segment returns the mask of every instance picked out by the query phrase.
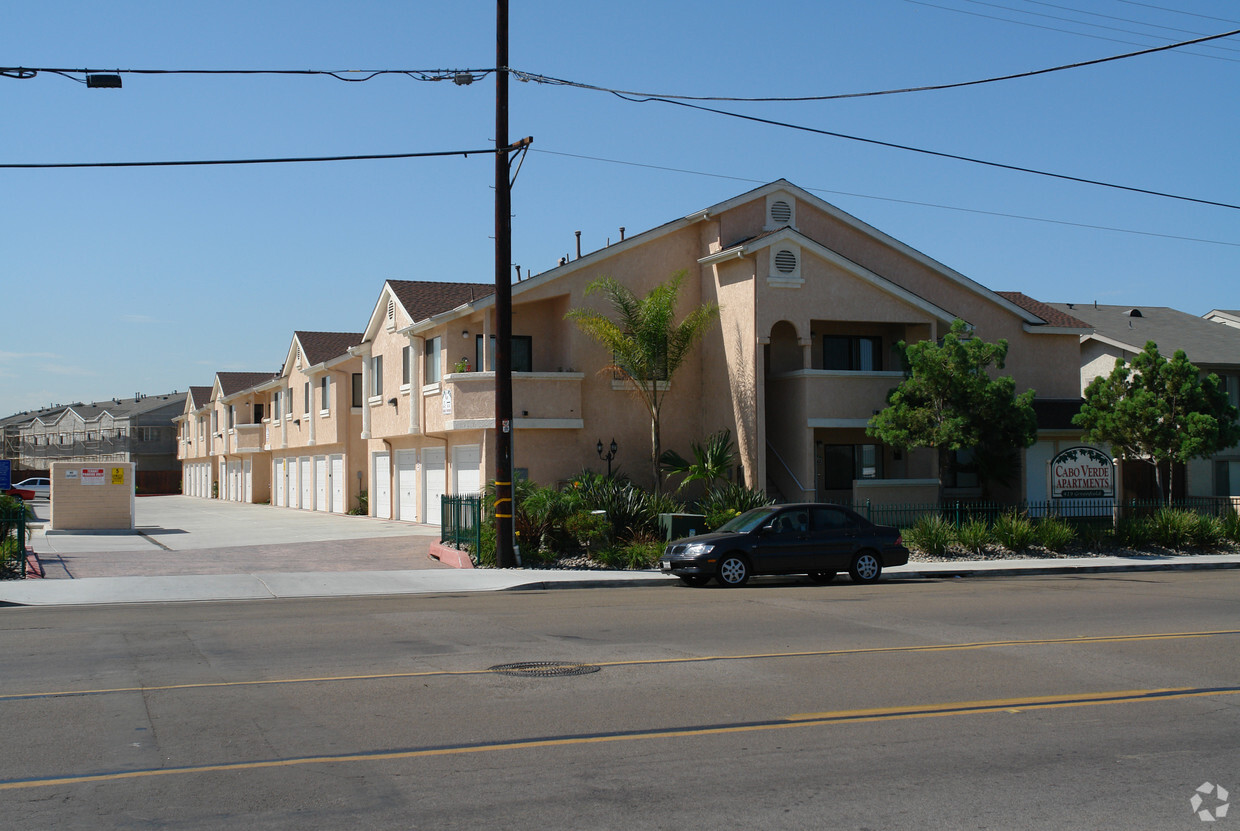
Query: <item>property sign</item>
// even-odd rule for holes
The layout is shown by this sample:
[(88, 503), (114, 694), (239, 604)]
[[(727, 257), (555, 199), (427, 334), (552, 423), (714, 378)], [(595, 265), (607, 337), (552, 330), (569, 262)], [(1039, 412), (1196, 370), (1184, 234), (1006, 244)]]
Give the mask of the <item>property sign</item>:
[(116, 485), (125, 485), (125, 468), (121, 467), (115, 467), (111, 469), (111, 484)]
[(0, 490), (6, 490), (12, 487), (11, 476), (11, 460), (0, 460)]
[(100, 468), (85, 468), (81, 470), (81, 484), (85, 486), (88, 485), (103, 485), (105, 481), (104, 476), (104, 469)]
[(1051, 460), (1052, 498), (1115, 498), (1115, 467), (1110, 456), (1095, 447), (1077, 446), (1062, 451)]

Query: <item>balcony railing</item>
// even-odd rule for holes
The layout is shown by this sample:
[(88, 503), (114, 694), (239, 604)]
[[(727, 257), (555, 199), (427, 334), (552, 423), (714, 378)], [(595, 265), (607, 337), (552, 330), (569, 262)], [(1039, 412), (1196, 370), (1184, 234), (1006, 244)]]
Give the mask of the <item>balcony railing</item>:
[(818, 420), (854, 420), (871, 418), (875, 411), (885, 408), (889, 391), (900, 384), (904, 377), (903, 372), (856, 372), (829, 370), (798, 370), (772, 377), (772, 394), (781, 397), (791, 396), (805, 401), (807, 418)]
[[(582, 390), (585, 374), (578, 372), (534, 372), (530, 373), (513, 373), (513, 419), (540, 422), (548, 426), (571, 426), (582, 419)], [(440, 395), (427, 395), (426, 430), (476, 429), (495, 424), (495, 372), (451, 373), (444, 378)], [(444, 395), (450, 396), (450, 403), (444, 400)]]

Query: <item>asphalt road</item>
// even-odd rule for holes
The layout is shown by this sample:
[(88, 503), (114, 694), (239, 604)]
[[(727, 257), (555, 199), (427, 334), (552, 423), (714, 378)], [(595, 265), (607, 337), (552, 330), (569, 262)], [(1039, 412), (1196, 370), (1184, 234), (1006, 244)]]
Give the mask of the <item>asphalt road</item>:
[[(69, 608), (0, 608), (0, 708), (5, 740), (0, 759), (0, 829), (60, 829), (829, 828), (1004, 829), (1049, 828), (1190, 829), (1240, 823), (1240, 811), (1204, 826), (1189, 800), (1208, 782), (1198, 810), (1220, 811), (1218, 784), (1240, 797), (1240, 575), (1231, 570), (816, 586), (769, 584), (738, 590), (660, 587), (381, 598)], [(504, 675), (491, 668), (514, 662), (550, 662), (549, 676)]]

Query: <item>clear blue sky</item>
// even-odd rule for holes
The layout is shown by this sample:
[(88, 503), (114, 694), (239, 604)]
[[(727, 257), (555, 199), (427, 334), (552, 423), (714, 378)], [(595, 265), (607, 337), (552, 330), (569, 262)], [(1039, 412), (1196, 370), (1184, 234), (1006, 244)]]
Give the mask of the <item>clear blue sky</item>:
[[(0, 342), (0, 416), (46, 405), (210, 384), (217, 370), (277, 370), (295, 329), (360, 331), (386, 279), (493, 281), (492, 160), (475, 157), (233, 167), (0, 171), (3, 338)], [(924, 156), (656, 103), (629, 103), (606, 93), (512, 81), (510, 137), (535, 137), (514, 191), (514, 260), (526, 271), (543, 272), (572, 250), (577, 229), (588, 252), (617, 238), (620, 225), (635, 234), (783, 176), (992, 289), (1022, 291), (1041, 300), (1171, 306), (1194, 314), (1239, 306), (1240, 212)], [(1226, 0), (992, 0), (817, 0), (813, 2), (513, 2), (509, 63), (516, 69), (618, 89), (689, 95), (802, 97), (975, 80), (1103, 57), (1240, 27), (1240, 7)], [(708, 103), (712, 107), (858, 136), (1232, 204), (1240, 202), (1240, 36), (1212, 44), (1035, 77), (960, 89), (814, 103)], [(327, 77), (126, 75), (121, 90), (100, 90), (46, 72), (26, 81), (0, 77), (1, 163), (192, 160), (439, 151), (486, 148), (494, 135), (494, 78), (465, 87), (388, 75), (350, 84)], [(0, 65), (104, 69), (454, 69), (493, 67), (495, 4), (489, 0), (445, 2), (66, 2), (8, 4), (0, 31)]]

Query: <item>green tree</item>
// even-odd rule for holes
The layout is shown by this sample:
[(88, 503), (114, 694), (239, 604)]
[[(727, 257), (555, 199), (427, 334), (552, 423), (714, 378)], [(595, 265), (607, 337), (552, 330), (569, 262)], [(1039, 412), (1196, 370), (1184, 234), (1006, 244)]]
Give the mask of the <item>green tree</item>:
[(615, 373), (632, 384), (636, 395), (642, 400), (651, 417), (651, 465), (656, 492), (662, 491), (660, 426), (663, 404), (673, 375), (719, 314), (719, 307), (713, 303), (703, 304), (693, 309), (679, 322), (675, 321), (680, 285), (688, 272), (681, 270), (641, 298), (612, 277), (601, 277), (586, 288), (586, 296), (600, 292), (604, 294), (617, 318), (613, 320), (598, 310), (586, 308), (570, 310), (566, 316), (612, 353), (612, 362), (602, 370)]
[(870, 419), (866, 433), (891, 446), (907, 450), (915, 448), (938, 448), (941, 458), (949, 450), (973, 450), (982, 484), (986, 487), (991, 480), (1002, 481), (1012, 472), (1017, 450), (1033, 445), (1037, 432), (1036, 417), (1032, 409), (1033, 389), (1016, 396), (1014, 378), (1006, 375), (991, 376), (990, 368), (1003, 369), (1008, 347), (1005, 339), (992, 344), (969, 335), (966, 322), (956, 319), (940, 344), (930, 340), (912, 344), (898, 343), (909, 375), (888, 394), (888, 406)]
[(1172, 498), (1170, 482), (1165, 492), (1158, 464), (1165, 462), (1185, 463), (1193, 458), (1205, 458), (1240, 441), (1240, 426), (1237, 422), (1237, 408), (1231, 405), (1215, 374), (1203, 376), (1182, 350), (1177, 350), (1170, 361), (1161, 355), (1155, 342), (1149, 341), (1130, 363), (1119, 360), (1109, 376), (1098, 376), (1086, 387), (1082, 409), (1072, 423), (1084, 429), (1083, 440), (1093, 443), (1107, 443), (1120, 458), (1147, 462), (1153, 466), (1159, 498)]

